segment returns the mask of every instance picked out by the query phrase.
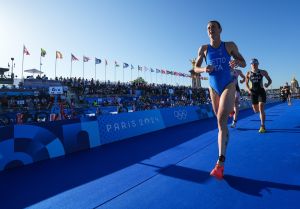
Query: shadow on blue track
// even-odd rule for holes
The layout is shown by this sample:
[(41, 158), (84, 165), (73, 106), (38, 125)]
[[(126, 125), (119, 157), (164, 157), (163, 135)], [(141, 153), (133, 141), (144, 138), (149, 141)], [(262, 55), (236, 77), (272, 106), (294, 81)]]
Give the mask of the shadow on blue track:
[[(231, 175), (224, 175), (224, 179), (229, 185), (231, 187), (243, 193), (254, 196), (262, 196), (261, 192), (264, 190), (270, 192), (270, 188), (285, 190), (293, 190), (300, 191), (300, 185), (294, 185), (284, 184), (266, 181), (262, 181), (258, 180), (235, 176)], [(201, 184), (206, 182), (210, 179), (214, 178), (209, 175), (209, 172), (188, 168), (176, 165), (172, 165), (162, 169), (158, 172), (161, 174), (183, 180), (190, 181), (197, 183), (201, 183)]]
[[(265, 133), (300, 133), (300, 130), (298, 129), (267, 129)], [(242, 131), (254, 131), (252, 130), (256, 131), (255, 130), (259, 131), (258, 130), (257, 128), (243, 128), (239, 127), (238, 129), (237, 127), (237, 130)]]
[(234, 176), (230, 175), (224, 175), (224, 180), (233, 188), (239, 191), (249, 195), (258, 196), (262, 197), (263, 195), (260, 193), (264, 190), (270, 192), (271, 194), (270, 188), (285, 190), (291, 190), (300, 191), (300, 186), (298, 185), (293, 185), (278, 183), (266, 181), (263, 181), (252, 179), (241, 177)]

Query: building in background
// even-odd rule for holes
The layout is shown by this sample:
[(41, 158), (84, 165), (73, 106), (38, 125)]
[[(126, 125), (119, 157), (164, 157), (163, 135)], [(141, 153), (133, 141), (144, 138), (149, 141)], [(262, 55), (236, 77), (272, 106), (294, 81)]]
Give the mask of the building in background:
[(291, 89), (292, 93), (299, 94), (300, 93), (299, 84), (297, 80), (296, 81), (295, 76), (291, 81)]
[(194, 59), (190, 60), (191, 64), (192, 64), (192, 68), (189, 72), (191, 73), (192, 81), (192, 88), (201, 88), (201, 74), (199, 73), (195, 73), (194, 70), (195, 65), (196, 61), (195, 57)]

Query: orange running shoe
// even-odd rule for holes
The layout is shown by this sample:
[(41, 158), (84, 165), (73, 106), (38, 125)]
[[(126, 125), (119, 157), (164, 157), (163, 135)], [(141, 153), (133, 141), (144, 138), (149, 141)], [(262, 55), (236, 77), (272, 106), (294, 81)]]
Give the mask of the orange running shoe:
[(224, 174), (224, 166), (218, 165), (220, 164), (216, 164), (215, 168), (211, 171), (210, 175), (213, 176), (219, 180), (222, 180), (224, 175), (223, 172)]
[(235, 113), (235, 111), (232, 111), (229, 115), (229, 117), (233, 117), (233, 116)]

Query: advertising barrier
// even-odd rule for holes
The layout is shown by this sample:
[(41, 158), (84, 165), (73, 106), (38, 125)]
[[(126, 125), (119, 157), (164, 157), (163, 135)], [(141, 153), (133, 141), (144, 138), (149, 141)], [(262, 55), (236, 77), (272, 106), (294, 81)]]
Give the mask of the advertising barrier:
[[(5, 126), (0, 128), (0, 171), (3, 170), (28, 164), (43, 160), (55, 158), (64, 155), (81, 150), (85, 150), (105, 144), (147, 133), (173, 126), (211, 117), (213, 117), (213, 112), (210, 104), (205, 105), (178, 107), (144, 111), (140, 111), (129, 113), (100, 115), (99, 117), (86, 118), (58, 121), (38, 123), (13, 125)], [(241, 108), (247, 108), (251, 107), (251, 102), (245, 101), (241, 103)], [(277, 102), (273, 100), (269, 102)]]
[(98, 122), (101, 139), (102, 144), (104, 144), (131, 137), (151, 132), (159, 130), (165, 128), (163, 119), (159, 110), (150, 110), (148, 111), (141, 111), (129, 113), (125, 113), (113, 115), (105, 115), (98, 117)]
[(160, 110), (160, 111), (164, 121), (165, 126), (168, 127), (190, 122), (197, 120), (199, 120), (199, 115), (195, 113), (197, 112), (195, 111), (199, 109), (199, 107), (193, 106), (186, 106), (188, 107), (184, 107), (164, 108)]

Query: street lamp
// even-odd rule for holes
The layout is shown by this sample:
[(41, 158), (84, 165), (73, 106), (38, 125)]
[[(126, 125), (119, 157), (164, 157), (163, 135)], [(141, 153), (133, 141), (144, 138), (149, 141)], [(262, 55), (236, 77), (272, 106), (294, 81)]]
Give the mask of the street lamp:
[(12, 56), (11, 60), (12, 62), (11, 69), (12, 67), (11, 72), (11, 77), (13, 80), (14, 76), (13, 70), (14, 66), (13, 63), (14, 59)]

